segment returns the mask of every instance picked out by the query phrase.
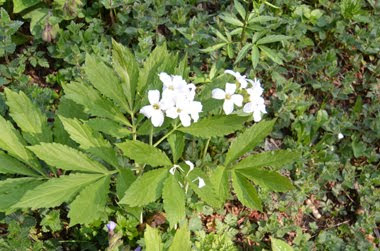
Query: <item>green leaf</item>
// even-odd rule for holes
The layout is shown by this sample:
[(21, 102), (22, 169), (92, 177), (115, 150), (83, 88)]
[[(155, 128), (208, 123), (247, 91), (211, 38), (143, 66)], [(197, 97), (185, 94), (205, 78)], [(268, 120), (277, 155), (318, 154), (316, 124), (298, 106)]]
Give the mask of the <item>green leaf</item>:
[(39, 208), (49, 208), (58, 206), (65, 202), (71, 201), (74, 196), (85, 186), (94, 182), (104, 176), (100, 174), (83, 174), (75, 173), (77, 174), (72, 174), (58, 178), (53, 178), (31, 190), (27, 191), (20, 200), (19, 202), (12, 206), (12, 208), (32, 208), (32, 210)]
[(113, 67), (118, 74), (122, 81), (122, 88), (126, 97), (132, 109), (134, 101), (139, 75), (139, 67), (137, 62), (134, 56), (126, 46), (125, 48), (122, 44), (115, 42), (117, 41), (112, 40), (113, 51), (112, 52)]
[(180, 186), (177, 180), (173, 175), (169, 175), (164, 184), (162, 194), (163, 201), (163, 205), (166, 215), (166, 217), (170, 224), (170, 227), (173, 228), (175, 224), (179, 223), (181, 220), (185, 219), (186, 214), (185, 213), (185, 199), (186, 199), (184, 191)]
[(108, 119), (99, 118), (95, 118), (87, 121), (86, 124), (90, 126), (93, 130), (107, 134), (119, 139), (124, 138), (132, 133), (131, 132), (131, 131), (118, 123)]
[(117, 154), (110, 143), (106, 140), (103, 137), (100, 133), (93, 131), (89, 125), (83, 123), (77, 119), (71, 119), (60, 116), (59, 117), (65, 129), (69, 134), (72, 139), (80, 145), (80, 148), (98, 157), (112, 165), (117, 168), (119, 166), (118, 161)]
[(259, 47), (264, 54), (276, 63), (282, 65), (283, 63), (282, 59), (281, 58), (276, 52), (271, 49), (270, 49), (267, 47), (262, 45), (260, 46)]
[(256, 190), (252, 184), (243, 176), (240, 174), (233, 171), (231, 172), (232, 176), (232, 185), (239, 201), (245, 206), (249, 207), (249, 208), (262, 211), (262, 204), (260, 198), (259, 198)]
[(84, 188), (70, 205), (70, 210), (68, 216), (70, 219), (70, 223), (69, 227), (73, 226), (77, 224), (90, 224), (99, 219), (107, 219), (106, 204), (108, 196), (110, 181), (110, 176), (106, 176), (91, 184)]
[(101, 96), (97, 90), (90, 86), (84, 83), (71, 82), (70, 84), (62, 84), (65, 92), (65, 97), (72, 100), (78, 104), (84, 106), (85, 112), (91, 115), (110, 119), (122, 124), (129, 126), (131, 126), (130, 122), (124, 117), (123, 113), (118, 110), (113, 103), (106, 99)]
[(40, 145), (30, 146), (27, 147), (41, 159), (45, 161), (48, 165), (52, 166), (66, 170), (70, 170), (86, 172), (99, 173), (108, 173), (107, 169), (99, 163), (95, 161), (90, 159), (87, 155), (75, 149), (61, 144), (55, 143), (41, 143)]
[(125, 193), (130, 186), (136, 179), (136, 177), (131, 169), (127, 168), (120, 168), (117, 176), (116, 185), (116, 192), (119, 199), (120, 200), (124, 197)]
[(258, 47), (255, 45), (253, 45), (252, 48), (251, 53), (251, 57), (252, 65), (254, 69), (256, 68), (259, 62), (260, 54)]
[(276, 17), (268, 16), (262, 16), (254, 17), (250, 15), (249, 20), (248, 18), (248, 22), (249, 24), (256, 23), (263, 23), (265, 22), (277, 20), (277, 18)]
[(169, 136), (168, 139), (167, 139), (171, 149), (173, 158), (173, 162), (176, 163), (180, 157), (181, 157), (185, 147), (185, 138), (183, 133), (179, 132), (175, 132)]
[(219, 166), (215, 169), (214, 169), (211, 175), (211, 179), (210, 179), (216, 193), (221, 201), (223, 202), (227, 200), (229, 193), (229, 189), (228, 174), (225, 167), (223, 166)]
[(136, 180), (128, 189), (125, 194), (125, 195), (119, 203), (122, 204), (127, 204), (132, 207), (137, 207), (146, 205), (158, 199), (161, 195), (163, 183), (167, 176), (168, 172), (167, 168), (161, 168), (159, 169), (153, 170), (145, 173)]
[(283, 41), (291, 39), (293, 37), (282, 35), (268, 35), (258, 40), (256, 43), (258, 45), (271, 43)]
[[(194, 169), (194, 170), (190, 172), (186, 178), (187, 181), (191, 189), (205, 202), (211, 206), (215, 208), (219, 208), (222, 206), (223, 202), (219, 200), (217, 195), (215, 192), (213, 185), (208, 177), (201, 169), (197, 168)], [(199, 183), (198, 177), (202, 178), (205, 182), (205, 186), (199, 188)]]
[(277, 173), (278, 172), (269, 171), (259, 168), (246, 168), (244, 169), (236, 169), (236, 172), (242, 174), (246, 177), (251, 180), (256, 184), (260, 186), (265, 187), (272, 191), (281, 192), (285, 192), (295, 188), (294, 187), (289, 179)]
[(38, 176), (38, 175), (34, 170), (29, 167), (26, 166), (14, 158), (13, 158), (7, 154), (1, 151), (0, 152), (0, 173), (7, 174), (20, 174), (30, 176)]
[(243, 124), (247, 119), (247, 117), (240, 117), (236, 115), (232, 115), (226, 116), (223, 115), (219, 116), (215, 116), (201, 119), (199, 122), (195, 123), (188, 127), (179, 128), (178, 130), (198, 137), (205, 138), (223, 136), (233, 132), (241, 128)]
[(294, 250), (290, 245), (283, 241), (278, 239), (276, 239), (272, 237), (271, 236), (272, 251), (292, 251)]
[(249, 50), (252, 45), (251, 43), (247, 43), (239, 52), (234, 63), (235, 64), (236, 64), (242, 60), (247, 54)]
[(169, 251), (191, 251), (190, 231), (189, 230), (187, 224), (184, 225), (180, 227), (182, 228), (178, 229), (177, 230), (172, 243), (169, 249)]
[(47, 119), (41, 112), (22, 91), (18, 93), (5, 88), (4, 92), (5, 92), (7, 100), (7, 104), (9, 107), (10, 115), (20, 128), (24, 132), (29, 133), (34, 135), (31, 136), (36, 138), (38, 143), (41, 141), (48, 142), (52, 141), (52, 137), (51, 132), (47, 124)]
[(150, 165), (154, 167), (157, 166), (171, 166), (172, 164), (170, 160), (165, 153), (157, 148), (142, 142), (138, 141), (127, 140), (122, 143), (117, 143), (116, 146), (120, 148), (124, 155), (138, 163), (142, 163)]
[(84, 69), (88, 78), (93, 86), (101, 93), (108, 98), (112, 100), (121, 108), (126, 111), (130, 111), (130, 108), (124, 95), (123, 89), (118, 78), (112, 69), (99, 60), (92, 56), (87, 53)]
[(236, 138), (232, 143), (226, 156), (225, 165), (229, 164), (243, 155), (247, 152), (254, 149), (259, 143), (263, 141), (265, 137), (267, 137), (272, 130), (276, 120), (265, 121), (265, 120), (255, 124), (247, 129)]
[(43, 181), (39, 179), (31, 178), (16, 178), (12, 179), (8, 179), (0, 181), (0, 211), (5, 211), (9, 210), (11, 206), (18, 202), (23, 195), (28, 191), (33, 189), (37, 186), (41, 184)]
[(244, 7), (238, 0), (234, 0), (234, 6), (235, 8), (238, 12), (242, 19), (245, 19), (246, 17), (246, 12)]
[(37, 160), (31, 152), (25, 148), (26, 143), (25, 142), (14, 128), (10, 122), (7, 122), (0, 114), (0, 149), (6, 150), (8, 154), (27, 164), (28, 164), (40, 170), (42, 170)]
[(18, 13), (20, 12), (41, 2), (41, 0), (13, 0), (13, 11), (14, 13)]
[(244, 26), (243, 22), (242, 22), (234, 16), (230, 14), (226, 13), (223, 13), (225, 14), (219, 16), (220, 18), (226, 22), (236, 26), (242, 26), (240, 27)]
[(160, 234), (158, 229), (153, 228), (146, 224), (146, 229), (144, 235), (144, 239), (146, 247), (146, 251), (161, 251), (163, 250), (163, 246)]
[(217, 44), (216, 44), (212, 46), (208, 47), (204, 49), (201, 49), (202, 52), (211, 52), (219, 49), (225, 46), (228, 43), (219, 43)]
[(271, 151), (255, 154), (248, 157), (244, 159), (235, 165), (233, 168), (236, 169), (254, 168), (259, 167), (273, 167), (278, 168), (290, 163), (300, 158), (300, 153), (298, 152), (283, 150), (278, 150), (276, 151)]

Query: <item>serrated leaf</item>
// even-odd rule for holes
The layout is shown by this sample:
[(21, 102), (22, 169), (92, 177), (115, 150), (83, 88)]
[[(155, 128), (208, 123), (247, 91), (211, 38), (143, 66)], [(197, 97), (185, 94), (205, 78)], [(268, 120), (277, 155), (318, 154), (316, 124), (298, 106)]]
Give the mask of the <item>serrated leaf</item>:
[(228, 43), (219, 43), (214, 45), (213, 45), (204, 49), (201, 49), (202, 52), (211, 52), (219, 49), (226, 45)]
[(259, 62), (260, 54), (258, 47), (255, 45), (253, 45), (252, 48), (251, 53), (251, 57), (252, 65), (254, 69), (256, 68)]
[[(211, 182), (207, 175), (201, 170), (199, 168), (195, 168), (194, 170), (190, 172), (186, 178), (187, 181), (190, 187), (199, 197), (202, 200), (211, 206), (215, 208), (219, 208), (222, 206), (223, 202), (219, 200), (217, 195)], [(202, 178), (205, 182), (205, 186), (199, 188), (199, 183), (198, 177)]]
[(184, 225), (180, 227), (182, 228), (177, 229), (176, 233), (173, 239), (173, 241), (169, 249), (169, 251), (190, 251), (191, 249), (190, 232), (188, 228), (187, 224)]
[(116, 185), (116, 193), (120, 201), (124, 196), (126, 191), (130, 186), (136, 179), (136, 177), (131, 169), (127, 168), (120, 168), (117, 176)]
[(20, 12), (41, 2), (40, 0), (13, 0), (13, 11), (14, 13), (18, 13)]
[(88, 124), (93, 130), (104, 133), (119, 139), (123, 138), (131, 134), (131, 131), (118, 123), (108, 119), (100, 118), (95, 118), (87, 121), (86, 124)]
[(289, 179), (277, 173), (278, 172), (269, 171), (259, 168), (246, 168), (242, 169), (236, 169), (235, 171), (243, 175), (254, 182), (256, 184), (260, 186), (265, 187), (272, 191), (281, 192), (285, 192), (295, 188), (294, 187)]
[(113, 65), (115, 70), (118, 74), (122, 81), (122, 87), (124, 94), (127, 98), (131, 108), (133, 107), (134, 99), (137, 85), (139, 76), (139, 67), (137, 62), (134, 56), (126, 46), (125, 48), (122, 44), (115, 42), (117, 41), (112, 40), (112, 44), (113, 48), (112, 55)]
[(85, 186), (94, 182), (99, 179), (105, 175), (99, 174), (85, 174), (75, 173), (77, 174), (72, 174), (58, 178), (54, 178), (49, 180), (33, 189), (26, 192), (20, 200), (19, 202), (12, 206), (12, 208), (32, 208), (32, 210), (39, 208), (49, 208), (58, 206), (65, 202), (71, 201), (74, 196)]
[(251, 43), (247, 43), (239, 52), (234, 63), (235, 64), (236, 64), (242, 60), (247, 54), (252, 45)]
[(229, 164), (243, 155), (247, 152), (254, 149), (257, 145), (267, 137), (272, 130), (276, 120), (275, 119), (268, 121), (264, 120), (260, 122), (255, 124), (246, 130), (242, 133), (232, 142), (226, 157), (225, 161), (225, 165)]
[(41, 112), (21, 90), (19, 93), (10, 90), (10, 89), (6, 87), (4, 91), (7, 99), (6, 103), (9, 107), (10, 115), (23, 132), (32, 134), (32, 137), (37, 139), (37, 142), (43, 141), (44, 142), (48, 142), (52, 141), (52, 137), (50, 129), (47, 124), (47, 118)]
[(84, 123), (77, 119), (72, 119), (59, 116), (60, 119), (65, 129), (69, 134), (72, 139), (80, 145), (80, 148), (98, 157), (112, 165), (117, 168), (119, 166), (118, 161), (117, 154), (110, 143), (104, 139), (104, 137), (98, 132), (93, 131), (90, 126)]
[(256, 43), (258, 45), (271, 43), (283, 41), (291, 39), (293, 37), (282, 35), (268, 35), (258, 40)]
[(223, 166), (218, 166), (217, 168), (213, 170), (211, 175), (211, 179), (210, 179), (216, 193), (221, 201), (223, 202), (227, 200), (229, 192), (228, 174), (225, 167)]
[(256, 17), (250, 16), (248, 20), (249, 25), (250, 24), (255, 23), (262, 23), (270, 21), (277, 20), (277, 18), (276, 17), (268, 16), (260, 16)]
[(238, 12), (242, 19), (245, 19), (246, 15), (246, 12), (244, 7), (238, 0), (234, 0), (234, 6), (235, 8)]
[(42, 171), (39, 164), (37, 160), (31, 152), (25, 148), (26, 143), (15, 129), (10, 122), (7, 122), (0, 114), (0, 149), (6, 150), (8, 154), (27, 164), (28, 164)]
[(185, 213), (185, 199), (186, 199), (184, 191), (180, 186), (177, 180), (173, 175), (169, 175), (164, 184), (162, 194), (163, 201), (163, 205), (166, 215), (166, 217), (169, 223), (171, 228), (185, 218), (186, 214)]
[(180, 157), (181, 157), (185, 147), (185, 141), (184, 134), (180, 132), (175, 132), (169, 136), (168, 139), (167, 139), (171, 149), (173, 158), (173, 162), (176, 163)]
[(144, 233), (144, 239), (146, 247), (146, 251), (161, 251), (163, 250), (163, 246), (160, 234), (158, 229), (150, 227), (147, 223), (146, 225), (146, 229)]
[(104, 166), (99, 163), (95, 161), (90, 159), (87, 155), (71, 147), (56, 143), (40, 143), (40, 145), (28, 146), (28, 148), (33, 152), (41, 159), (51, 166), (52, 166), (66, 170), (80, 171), (84, 172), (99, 173), (108, 173), (108, 170)]
[(226, 135), (240, 129), (243, 125), (243, 124), (247, 119), (247, 117), (241, 117), (234, 115), (225, 116), (221, 115), (222, 116), (215, 116), (201, 119), (199, 122), (195, 123), (188, 127), (179, 128), (178, 130), (198, 137), (205, 138), (213, 137), (222, 136)]
[(5, 153), (1, 151), (0, 152), (0, 173), (7, 174), (21, 174), (29, 176), (39, 176), (34, 170), (29, 167), (26, 166), (14, 158)]
[(161, 195), (163, 183), (166, 178), (168, 174), (168, 168), (161, 168), (159, 169), (153, 170), (145, 173), (141, 176), (136, 179), (128, 189), (125, 194), (125, 195), (119, 203), (122, 204), (127, 204), (132, 207), (137, 207), (146, 205), (158, 199)]
[(70, 210), (68, 216), (70, 219), (70, 223), (69, 227), (78, 224), (90, 224), (99, 219), (107, 219), (106, 204), (108, 196), (110, 181), (110, 176), (106, 176), (91, 184), (84, 188), (70, 205)]
[(10, 207), (20, 200), (21, 197), (28, 191), (33, 189), (37, 186), (44, 182), (40, 179), (30, 178), (15, 178), (13, 179), (8, 179), (0, 181), (0, 211), (6, 211), (10, 209)]
[(242, 26), (240, 27), (244, 26), (243, 22), (242, 22), (234, 16), (230, 14), (225, 13), (219, 16), (219, 17), (226, 22), (236, 26)]
[(240, 169), (260, 167), (273, 167), (278, 168), (294, 161), (300, 158), (300, 153), (298, 152), (283, 150), (278, 150), (276, 151), (271, 151), (255, 154), (248, 157), (244, 159), (238, 163), (232, 168), (236, 169)]
[(260, 46), (259, 47), (263, 53), (276, 63), (282, 65), (283, 63), (282, 59), (281, 58), (276, 52), (269, 48), (265, 46), (262, 45)]
[(252, 184), (242, 175), (233, 171), (231, 172), (232, 180), (232, 185), (236, 194), (237, 197), (241, 203), (245, 206), (249, 207), (249, 208), (262, 211), (262, 206), (260, 198), (259, 198), (256, 190)]
[(271, 238), (272, 251), (292, 251), (294, 250), (290, 245), (283, 241), (272, 237)]
[(130, 122), (125, 118), (122, 112), (118, 110), (112, 102), (102, 97), (99, 92), (92, 87), (84, 83), (71, 82), (70, 84), (62, 84), (65, 92), (65, 97), (72, 100), (78, 104), (82, 105), (85, 109), (85, 112), (91, 115), (110, 119), (125, 125), (131, 126)]
[(101, 93), (106, 97), (112, 100), (121, 108), (126, 111), (130, 111), (130, 108), (124, 95), (123, 89), (118, 78), (113, 70), (102, 62), (98, 60), (93, 56), (87, 54), (84, 69), (88, 78), (93, 86)]
[(150, 165), (154, 167), (157, 166), (171, 166), (172, 164), (170, 160), (164, 152), (157, 148), (147, 144), (140, 141), (126, 140), (125, 142), (116, 144), (117, 147), (121, 149), (124, 155), (131, 159), (136, 161), (138, 163), (142, 163)]

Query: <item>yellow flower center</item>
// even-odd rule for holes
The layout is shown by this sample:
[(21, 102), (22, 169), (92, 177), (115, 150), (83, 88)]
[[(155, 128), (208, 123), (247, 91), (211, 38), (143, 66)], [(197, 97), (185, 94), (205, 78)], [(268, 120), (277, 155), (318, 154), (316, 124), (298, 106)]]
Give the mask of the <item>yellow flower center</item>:
[(153, 107), (154, 109), (159, 110), (160, 108), (161, 107), (157, 104), (154, 104)]
[(229, 100), (230, 98), (231, 100), (231, 95), (230, 94), (226, 94), (225, 97), (225, 99)]

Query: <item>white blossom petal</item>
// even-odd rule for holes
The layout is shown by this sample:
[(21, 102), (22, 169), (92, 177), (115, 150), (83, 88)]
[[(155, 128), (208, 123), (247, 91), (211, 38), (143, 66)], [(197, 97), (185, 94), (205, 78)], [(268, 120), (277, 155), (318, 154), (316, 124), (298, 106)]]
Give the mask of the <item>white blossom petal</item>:
[(246, 113), (252, 113), (253, 111), (253, 103), (251, 102), (247, 103), (246, 103), (243, 108), (243, 111)]
[(226, 94), (225, 91), (219, 88), (215, 88), (217, 89), (213, 89), (212, 92), (212, 98), (217, 99), (224, 99)]
[(159, 102), (160, 96), (160, 92), (157, 90), (150, 90), (148, 93), (148, 99), (150, 103), (150, 104), (154, 105), (152, 104), (157, 104)]
[(153, 125), (153, 126), (158, 127), (162, 126), (162, 125), (164, 121), (164, 115), (162, 111), (160, 110), (154, 110), (151, 117), (151, 121)]
[(189, 171), (190, 172), (194, 169), (194, 165), (191, 161), (187, 160), (185, 162), (189, 167), (190, 168)]
[(179, 115), (180, 120), (183, 126), (186, 127), (190, 126), (191, 122), (191, 118), (190, 118), (189, 114), (183, 112), (182, 111)]
[(233, 103), (239, 107), (241, 107), (243, 102), (243, 96), (239, 94), (235, 94), (231, 96), (231, 101), (232, 99)]
[(161, 72), (159, 75), (160, 80), (161, 80), (164, 85), (164, 87), (170, 87), (168, 86), (172, 85), (172, 77), (165, 72)]
[(176, 107), (172, 107), (166, 110), (166, 116), (172, 118), (172, 119), (176, 119), (178, 117), (179, 113), (178, 114), (177, 109)]
[(150, 118), (152, 114), (154, 109), (151, 105), (146, 105), (148, 106), (145, 106), (140, 109), (140, 113), (141, 113), (148, 118)]
[(236, 84), (227, 83), (225, 89), (225, 93), (229, 94), (231, 95), (235, 93), (236, 89)]
[(225, 100), (223, 105), (223, 109), (226, 115), (228, 115), (232, 113), (234, 108), (234, 104), (232, 100)]
[(201, 188), (205, 186), (206, 184), (203, 178), (199, 177), (197, 178), (199, 182), (198, 184), (198, 188)]
[(257, 122), (261, 121), (262, 115), (261, 117), (261, 112), (259, 111), (254, 111), (253, 114), (253, 118), (255, 122)]

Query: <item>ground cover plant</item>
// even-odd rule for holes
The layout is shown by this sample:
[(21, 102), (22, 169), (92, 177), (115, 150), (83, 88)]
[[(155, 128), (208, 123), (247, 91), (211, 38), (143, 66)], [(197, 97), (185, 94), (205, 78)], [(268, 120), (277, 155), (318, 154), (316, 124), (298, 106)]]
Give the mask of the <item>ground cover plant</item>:
[(379, 177), (380, 122), (379, 3), (375, 1), (342, 0), (337, 2), (265, 1), (33, 1), (0, 0), (0, 202), (0, 246), (2, 250), (88, 250), (264, 250), (376, 250), (379, 246)]

